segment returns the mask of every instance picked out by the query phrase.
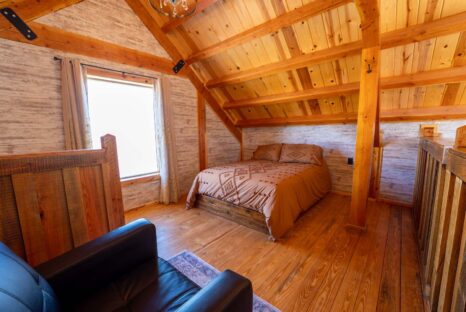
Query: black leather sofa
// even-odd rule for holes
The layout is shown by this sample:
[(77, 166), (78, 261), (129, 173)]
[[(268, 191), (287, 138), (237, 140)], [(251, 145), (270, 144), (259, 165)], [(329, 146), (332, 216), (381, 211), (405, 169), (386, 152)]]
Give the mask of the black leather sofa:
[(157, 256), (155, 225), (142, 219), (124, 226), (41, 265), (34, 270), (0, 242), (0, 311), (168, 311), (238, 311), (245, 312), (252, 311), (252, 286), (249, 280), (229, 270), (222, 273), (203, 289), (192, 282), (168, 263)]

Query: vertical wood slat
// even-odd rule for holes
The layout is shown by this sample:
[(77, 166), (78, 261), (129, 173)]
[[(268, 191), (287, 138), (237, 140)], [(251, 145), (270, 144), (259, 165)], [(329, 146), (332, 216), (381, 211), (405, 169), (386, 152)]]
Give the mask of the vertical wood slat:
[(72, 237), (64, 190), (63, 179), (61, 171), (50, 171), (36, 174), (21, 174), (13, 175), (12, 178), (23, 237), (25, 241), (26, 254), (29, 262), (33, 265), (37, 265), (49, 259), (59, 255), (73, 248)]
[(434, 262), (435, 250), (439, 236), (441, 217), (442, 203), (443, 199), (445, 182), (446, 176), (446, 166), (443, 164), (439, 164), (439, 171), (437, 177), (435, 197), (433, 206), (431, 231), (427, 247), (426, 264), (424, 271), (424, 275), (426, 284), (431, 285), (433, 270)]
[(420, 226), (419, 225), (420, 209), (423, 187), (424, 183), (425, 171), (425, 162), (427, 155), (427, 153), (422, 147), (419, 143), (418, 154), (416, 172), (415, 187), (413, 197), (413, 211), (414, 219), (416, 227)]
[(10, 247), (16, 254), (23, 258), (26, 256), (25, 250), (17, 208), (11, 176), (0, 176), (0, 240)]
[(77, 247), (90, 240), (89, 230), (86, 218), (85, 208), (79, 168), (63, 168), (63, 178), (65, 186), (65, 191), (70, 221), (74, 247)]
[(455, 181), (456, 177), (447, 170), (445, 176), (444, 192), (442, 200), (437, 241), (434, 256), (434, 262), (432, 270), (432, 281), (430, 285), (430, 303), (433, 311), (437, 309), (437, 308), (443, 271), (445, 254), (447, 242), (450, 220)]
[[(458, 266), (457, 266), (454, 286), (452, 300), (452, 311), (462, 311), (466, 310), (466, 227), (466, 215), (463, 221), (463, 232), (460, 245)], [(466, 183), (463, 181), (460, 192), (461, 193), (459, 201), (460, 201), (459, 206), (466, 206)]]
[(106, 206), (105, 192), (103, 184), (102, 170), (100, 166), (94, 166), (92, 167), (87, 167), (79, 168), (79, 178), (81, 182), (82, 195), (84, 206), (84, 214), (85, 212), (89, 238), (91, 240), (104, 234), (110, 231), (108, 215), (105, 208)]
[(424, 265), (428, 264), (427, 263), (428, 242), (430, 238), (431, 232), (432, 221), (432, 217), (434, 206), (437, 184), (437, 177), (439, 172), (440, 162), (433, 158), (433, 166), (429, 182), (428, 189), (428, 194), (426, 200), (427, 200), (425, 208), (426, 212), (424, 222), (423, 230), (419, 241), (420, 247), (422, 251), (422, 260)]
[(458, 265), (461, 240), (463, 231), (466, 208), (465, 202), (466, 191), (464, 188), (464, 183), (460, 178), (456, 177), (455, 180), (450, 221), (445, 255), (441, 286), (440, 285), (440, 290), (438, 306), (438, 311), (450, 311), (452, 300), (452, 295), (456, 273), (456, 270)]

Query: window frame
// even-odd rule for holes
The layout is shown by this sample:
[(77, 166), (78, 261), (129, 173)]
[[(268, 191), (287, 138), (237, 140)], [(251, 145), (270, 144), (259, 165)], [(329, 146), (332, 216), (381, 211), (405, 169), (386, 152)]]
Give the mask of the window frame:
[[(122, 83), (130, 85), (135, 85), (154, 88), (157, 78), (144, 76), (125, 72), (111, 69), (107, 69), (89, 65), (85, 65), (84, 70), (86, 81), (89, 79), (99, 80), (117, 83)], [(160, 181), (160, 162), (159, 155), (156, 153), (156, 157), (158, 164), (158, 171), (141, 174), (122, 178), (120, 177), (121, 186), (127, 186), (144, 183)], [(157, 140), (157, 136), (155, 136), (155, 140)], [(155, 88), (153, 92), (156, 92)]]

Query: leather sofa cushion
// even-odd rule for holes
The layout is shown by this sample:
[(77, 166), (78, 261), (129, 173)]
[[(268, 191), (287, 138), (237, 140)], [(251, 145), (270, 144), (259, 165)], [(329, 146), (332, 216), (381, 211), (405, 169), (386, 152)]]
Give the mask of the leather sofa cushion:
[(72, 302), (62, 302), (63, 307), (67, 310), (76, 311), (175, 311), (200, 290), (200, 287), (192, 282), (167, 262), (162, 259), (158, 258), (146, 262), (136, 267), (132, 270), (116, 279), (111, 284), (96, 291), (84, 298), (74, 298)]
[(36, 272), (26, 263), (9, 249), (2, 243), (0, 243), (0, 311), (44, 311), (51, 312), (58, 311), (58, 303), (52, 289), (45, 279)]

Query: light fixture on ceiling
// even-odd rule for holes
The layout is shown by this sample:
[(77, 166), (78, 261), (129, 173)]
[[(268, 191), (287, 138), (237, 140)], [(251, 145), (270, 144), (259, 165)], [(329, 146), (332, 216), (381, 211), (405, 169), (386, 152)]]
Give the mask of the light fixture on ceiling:
[(148, 0), (152, 7), (160, 13), (173, 18), (181, 18), (187, 16), (191, 14), (196, 10), (197, 0)]

